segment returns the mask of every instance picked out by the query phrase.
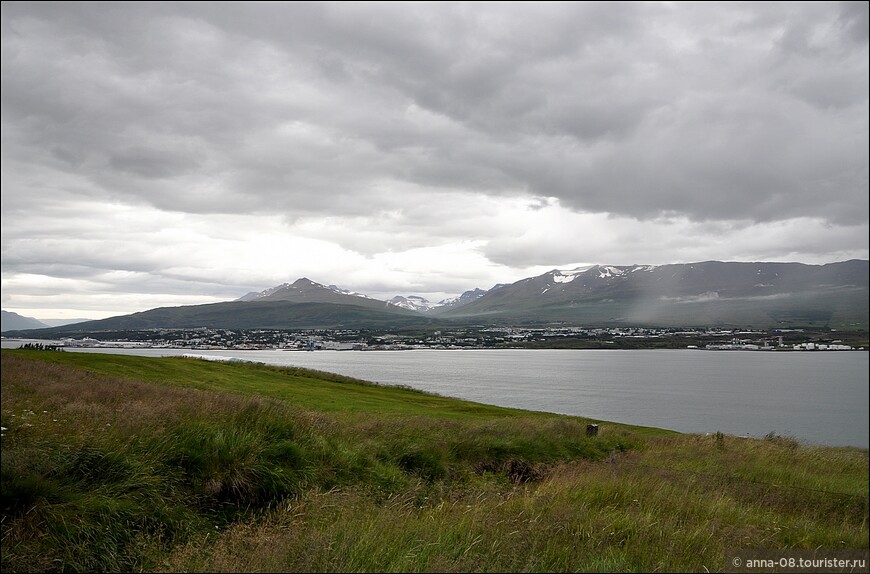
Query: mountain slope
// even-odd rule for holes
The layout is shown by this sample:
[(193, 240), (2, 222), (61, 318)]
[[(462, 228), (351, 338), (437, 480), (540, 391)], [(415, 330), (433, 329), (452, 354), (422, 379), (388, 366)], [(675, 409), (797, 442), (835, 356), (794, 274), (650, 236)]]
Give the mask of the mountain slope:
[(379, 310), (385, 309), (394, 310), (389, 303), (371, 298), (361, 294), (341, 289), (333, 285), (327, 286), (314, 282), (307, 278), (301, 278), (290, 284), (286, 283), (264, 291), (248, 301), (254, 302), (273, 301), (286, 301), (296, 303), (327, 303), (345, 305), (352, 305)]
[(262, 301), (249, 302), (238, 301), (199, 305), (159, 308), (127, 315), (55, 328), (43, 329), (32, 332), (42, 337), (56, 337), (93, 332), (169, 328), (281, 329), (350, 328), (390, 328), (428, 325), (431, 320), (417, 314), (401, 310), (376, 310), (360, 306), (329, 303), (295, 303), (287, 301)]
[(23, 316), (17, 313), (2, 310), (0, 322), (0, 331), (4, 332), (9, 331), (28, 329), (39, 329), (49, 326), (34, 318)]
[[(478, 300), (488, 292), (476, 287), (475, 289), (466, 291), (459, 296), (453, 298), (442, 300), (436, 307), (431, 310), (436, 314), (441, 314), (453, 309), (457, 309)], [(492, 289), (497, 289), (501, 285), (497, 285)]]
[(584, 324), (624, 324), (672, 326), (719, 325), (770, 327), (797, 325), (866, 328), (868, 321), (868, 261), (852, 261), (818, 266), (793, 263), (736, 263), (710, 262), (656, 266), (598, 266), (570, 271), (555, 270), (494, 290), (472, 303), (444, 313), (442, 317), (487, 319), (493, 321), (561, 321)]

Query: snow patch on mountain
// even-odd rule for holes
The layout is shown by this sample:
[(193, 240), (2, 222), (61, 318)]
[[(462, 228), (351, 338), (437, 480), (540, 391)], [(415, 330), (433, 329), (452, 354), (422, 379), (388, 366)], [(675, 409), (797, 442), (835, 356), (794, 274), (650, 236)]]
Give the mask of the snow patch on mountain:
[(397, 295), (389, 300), (388, 303), (401, 308), (419, 312), (427, 312), (438, 306), (438, 304), (434, 304), (422, 297), (413, 295), (405, 296)]
[(603, 279), (607, 278), (616, 277), (620, 277), (624, 275), (625, 271), (617, 267), (610, 266), (598, 267), (599, 278)]
[(577, 276), (576, 274), (567, 275), (560, 272), (554, 272), (552, 278), (554, 282), (559, 283), (569, 283), (573, 281)]
[(367, 295), (361, 293), (339, 288), (335, 285), (329, 285), (325, 287), (337, 293), (347, 295), (355, 296), (370, 299), (372, 298)]
[(584, 267), (579, 267), (569, 270), (562, 270), (556, 269), (551, 272), (551, 278), (556, 283), (570, 283), (580, 275), (592, 269), (595, 266), (582, 266)]

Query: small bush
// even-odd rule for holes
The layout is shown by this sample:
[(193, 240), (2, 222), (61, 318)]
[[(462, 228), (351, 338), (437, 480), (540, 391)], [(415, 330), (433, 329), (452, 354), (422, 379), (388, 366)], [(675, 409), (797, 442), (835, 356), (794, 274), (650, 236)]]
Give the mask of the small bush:
[(403, 470), (408, 473), (416, 475), (426, 480), (431, 481), (443, 478), (447, 473), (447, 468), (443, 459), (443, 455), (434, 448), (422, 448), (414, 446), (399, 454), (396, 459), (396, 464)]
[(794, 451), (800, 446), (800, 442), (796, 438), (789, 436), (785, 436), (777, 434), (772, 431), (763, 436), (764, 440), (769, 441)]
[[(201, 423), (194, 423), (177, 430), (168, 442), (172, 450), (168, 453), (167, 464), (181, 469), (183, 478), (193, 489), (197, 496), (219, 503), (227, 503), (238, 506), (264, 505), (273, 499), (296, 493), (297, 477), (293, 471), (300, 458), (300, 451), (286, 441), (270, 447), (264, 435), (250, 430), (231, 427), (227, 428)], [(289, 457), (281, 464), (276, 460), (282, 456)]]
[(64, 492), (62, 486), (56, 481), (30, 469), (24, 469), (13, 471), (6, 469), (5, 464), (0, 475), (0, 507), (4, 514), (17, 515), (27, 511), (41, 500), (52, 503), (64, 501)]
[(58, 454), (56, 466), (52, 474), (65, 480), (80, 482), (85, 486), (96, 486), (120, 483), (126, 480), (133, 475), (133, 466), (128, 462), (123, 454), (104, 450), (90, 445), (83, 445)]

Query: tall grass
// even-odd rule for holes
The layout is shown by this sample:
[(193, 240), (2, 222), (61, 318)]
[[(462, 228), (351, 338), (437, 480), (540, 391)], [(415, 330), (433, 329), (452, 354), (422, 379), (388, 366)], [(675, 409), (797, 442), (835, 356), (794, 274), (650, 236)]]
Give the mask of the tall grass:
[[(867, 450), (808, 447), (780, 436), (761, 440), (683, 435), (606, 423), (598, 436), (587, 436), (585, 419), (488, 407), (403, 389), (387, 388), (306, 371), (134, 357), (2, 351), (2, 513), (2, 571), (672, 571), (722, 570), (726, 548), (867, 548)], [(133, 377), (120, 377), (128, 363)]]
[(813, 504), (794, 499), (767, 500), (757, 492), (721, 488), (685, 477), (656, 476), (633, 468), (620, 469), (614, 477), (608, 464), (575, 462), (557, 466), (541, 483), (511, 484), (485, 481), (465, 490), (454, 488), (438, 497), (419, 483), (388, 500), (376, 501), (357, 490), (309, 493), (268, 514), (263, 520), (234, 526), (204, 553), (197, 545), (179, 546), (162, 566), (164, 570), (232, 571), (252, 568), (249, 557), (256, 556), (255, 570), (280, 571), (686, 571), (723, 570), (725, 551), (730, 548), (867, 548), (866, 514), (816, 512), (810, 520), (802, 514)]

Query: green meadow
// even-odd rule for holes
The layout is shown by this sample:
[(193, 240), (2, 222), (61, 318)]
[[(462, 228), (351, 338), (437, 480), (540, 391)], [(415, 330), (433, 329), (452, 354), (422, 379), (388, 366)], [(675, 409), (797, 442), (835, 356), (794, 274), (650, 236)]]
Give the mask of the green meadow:
[[(302, 369), (181, 359), (22, 350), (2, 351), (2, 572), (84, 571), (255, 571), (346, 572), (586, 571), (590, 572), (723, 571), (728, 549), (868, 549), (868, 452), (864, 449), (810, 446), (782, 436), (748, 439), (718, 434), (705, 436), (484, 405)], [(586, 435), (590, 422), (600, 423), (598, 435)]]

